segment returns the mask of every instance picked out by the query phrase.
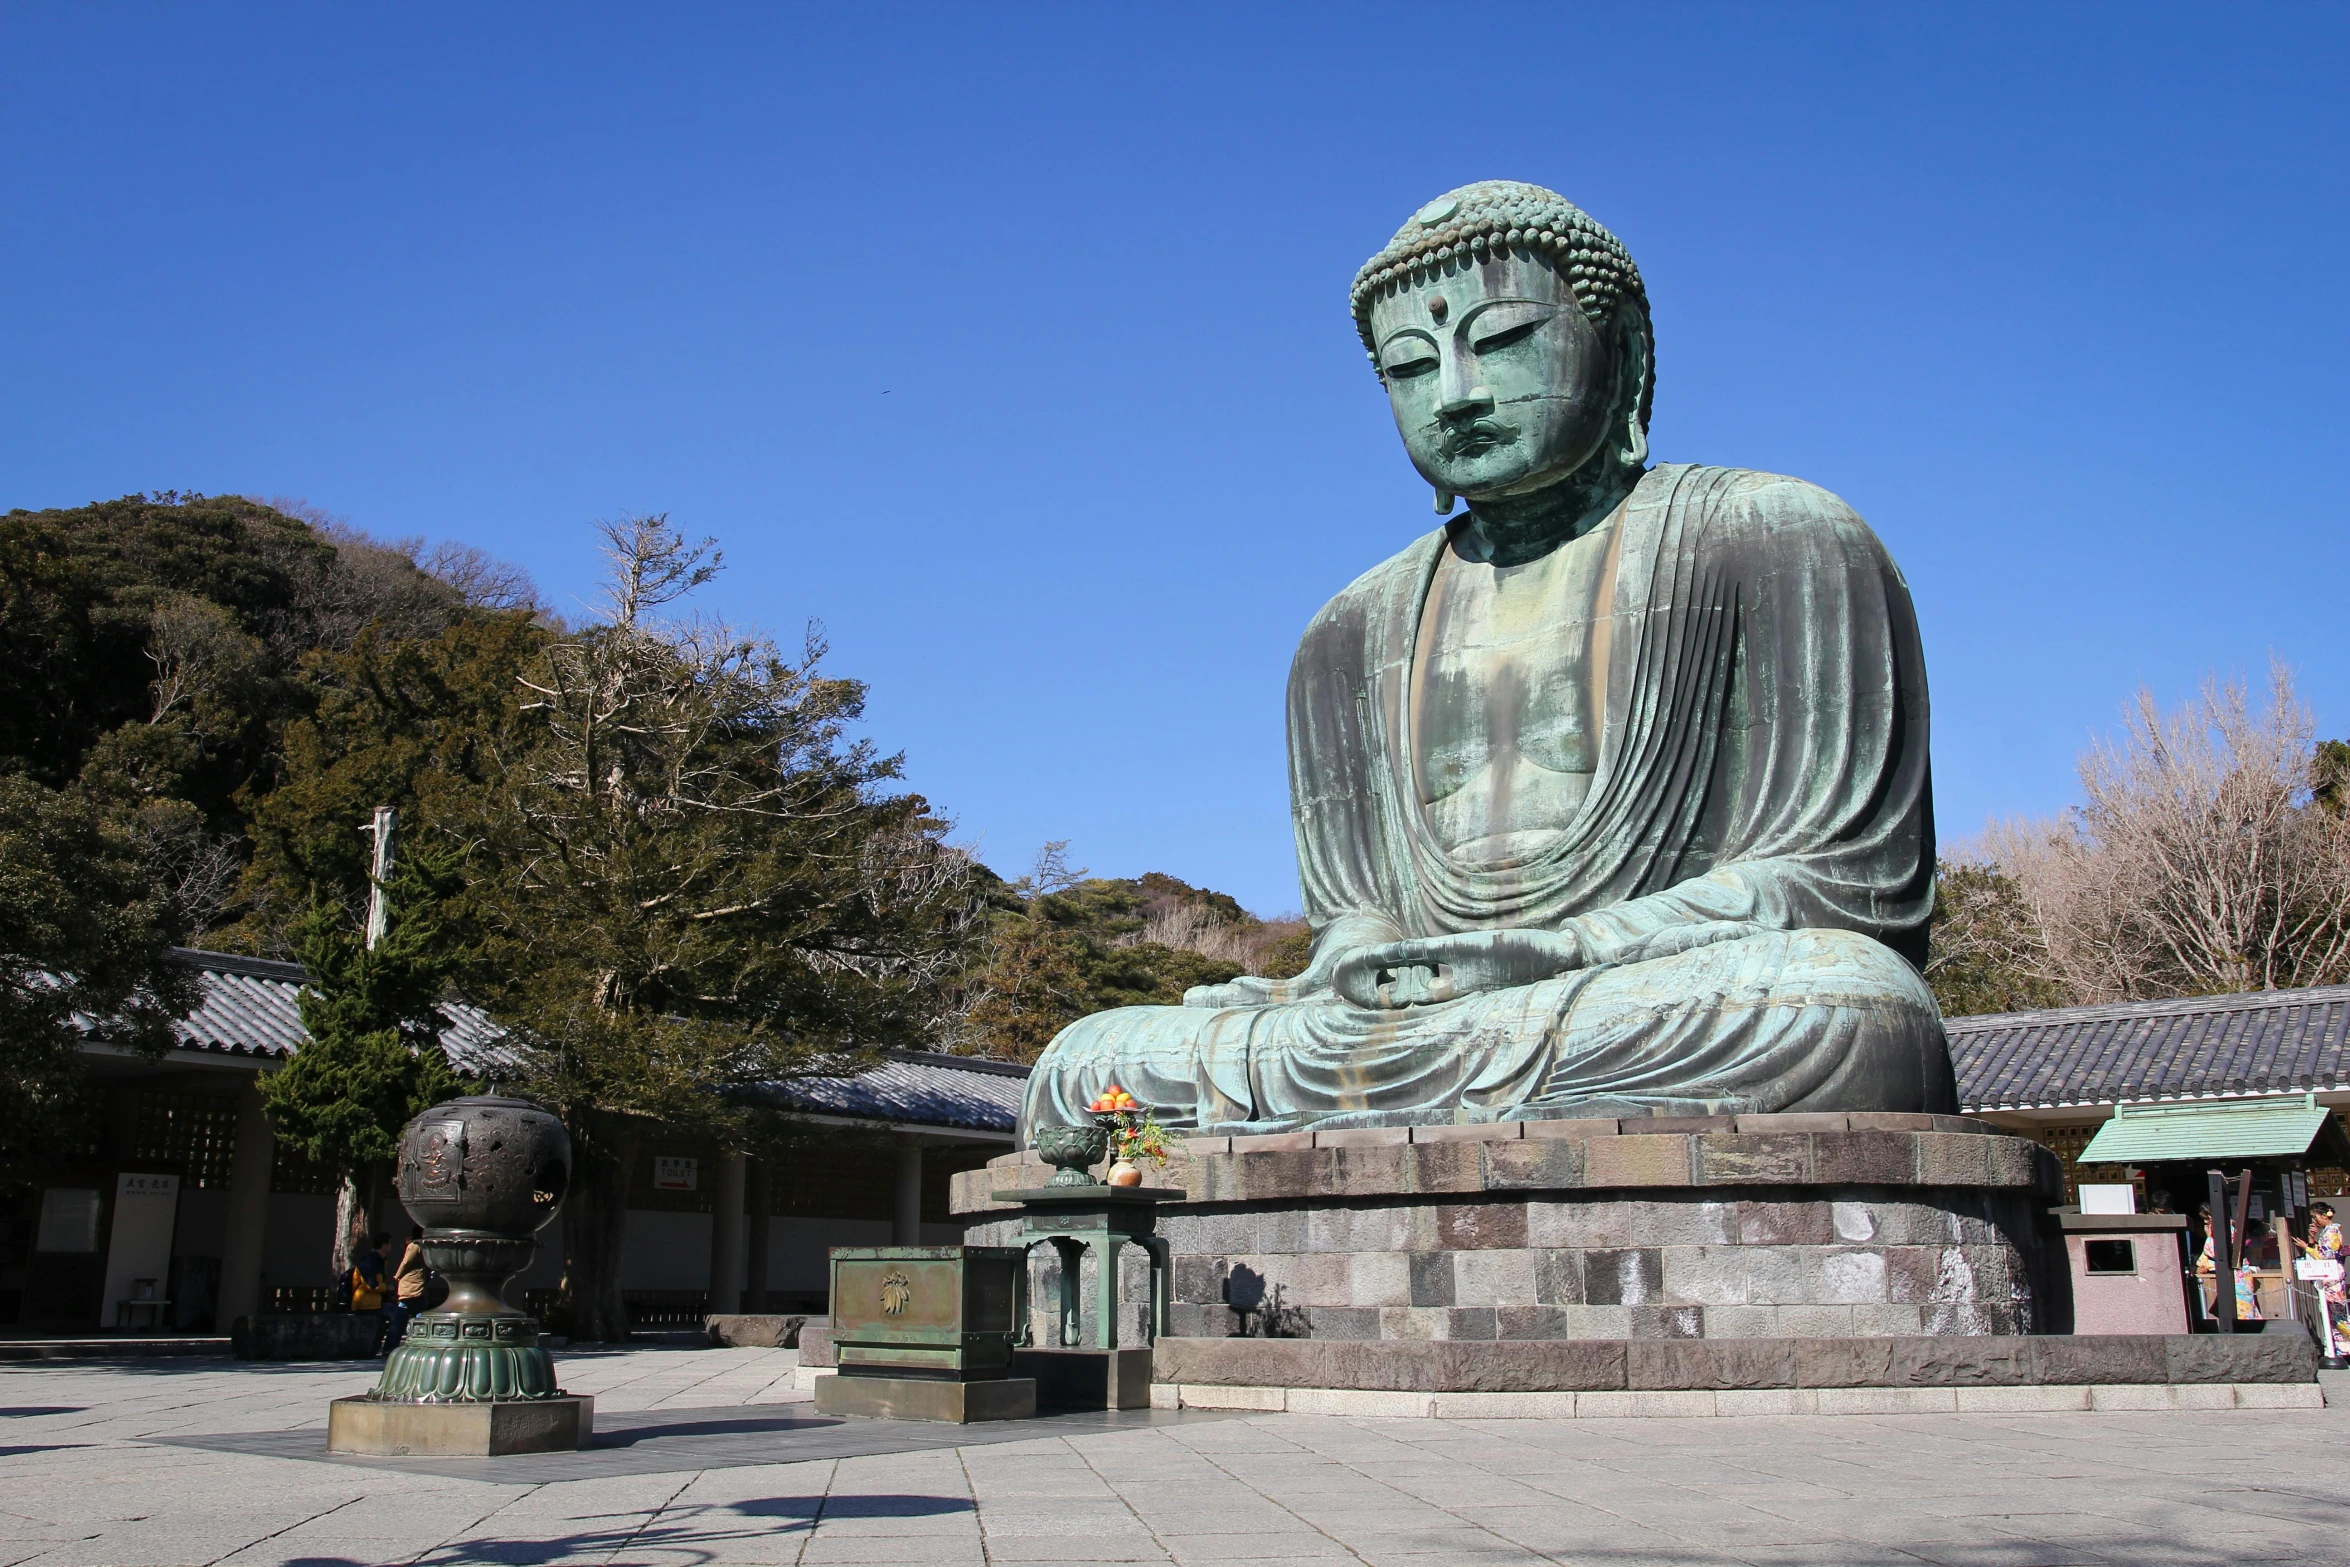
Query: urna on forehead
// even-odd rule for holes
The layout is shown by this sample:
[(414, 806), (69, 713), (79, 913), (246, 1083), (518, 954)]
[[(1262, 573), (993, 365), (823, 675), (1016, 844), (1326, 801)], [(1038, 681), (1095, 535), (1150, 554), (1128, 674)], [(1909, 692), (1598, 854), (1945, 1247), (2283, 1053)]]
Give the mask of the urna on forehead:
[(1469, 265), (1499, 255), (1520, 254), (1546, 262), (1568, 281), (1582, 310), (1597, 323), (1628, 301), (1646, 314), (1645, 292), (1637, 267), (1613, 234), (1555, 191), (1516, 181), (1483, 181), (1458, 188), (1424, 205), (1356, 274), (1349, 302), (1367, 351), (1374, 347), (1370, 324), (1371, 306), (1454, 266)]

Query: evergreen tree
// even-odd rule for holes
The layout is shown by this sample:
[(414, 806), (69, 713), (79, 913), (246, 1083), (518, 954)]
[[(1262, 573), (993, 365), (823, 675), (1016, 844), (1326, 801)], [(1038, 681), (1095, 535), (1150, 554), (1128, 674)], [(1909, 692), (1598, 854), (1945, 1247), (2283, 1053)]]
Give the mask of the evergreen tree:
[(343, 1177), (334, 1244), (336, 1273), (341, 1273), (385, 1196), (401, 1132), (409, 1120), (434, 1103), (465, 1090), (443, 1052), (441, 1003), (462, 957), (445, 907), (463, 884), (448, 852), (427, 843), (398, 858), (388, 887), (385, 931), (372, 949), (341, 905), (315, 900), (297, 928), (296, 950), (309, 975), (298, 1004), (308, 1041), (285, 1067), (262, 1078), (261, 1091), (278, 1137)]
[(627, 1180), (642, 1127), (654, 1122), (704, 1129), (740, 1143), (749, 1091), (796, 1073), (853, 1067), (870, 1047), (923, 1043), (971, 919), (970, 871), (918, 796), (889, 792), (900, 763), (845, 735), (862, 713), (863, 686), (820, 674), (821, 644), (790, 660), (764, 639), (704, 623), (667, 622), (659, 612), (712, 577), (719, 559), (653, 517), (607, 527), (611, 597), (601, 619), (546, 646), (522, 682), (530, 728), (482, 801), (473, 907), (485, 937), (477, 974), (493, 1013), (524, 1045), (519, 1084), (563, 1116), (574, 1140), (574, 1180), (565, 1207), (566, 1305), (576, 1337), (615, 1341), (627, 1333), (618, 1269)]
[(2063, 1005), (2067, 999), (2060, 987), (2047, 977), (2045, 953), (2030, 911), (2013, 879), (1992, 866), (1944, 861), (1938, 864), (1935, 907), (1930, 934), (1930, 956), (1924, 973), (1945, 1017), (2029, 1010)]
[(156, 1056), (169, 1047), (171, 1021), (193, 1006), (198, 995), (195, 971), (169, 960), (169, 949), (187, 922), (135, 821), (111, 817), (78, 789), (53, 790), (27, 777), (0, 774), (0, 1183), (20, 1185), (79, 1120), (82, 1047), (92, 1039)]

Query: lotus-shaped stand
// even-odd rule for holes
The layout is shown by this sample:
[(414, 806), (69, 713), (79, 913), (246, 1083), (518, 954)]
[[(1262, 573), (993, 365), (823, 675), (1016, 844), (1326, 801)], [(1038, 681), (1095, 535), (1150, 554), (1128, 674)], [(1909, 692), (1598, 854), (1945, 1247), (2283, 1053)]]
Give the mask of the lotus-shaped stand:
[(1056, 1168), (1056, 1172), (1046, 1184), (1054, 1187), (1098, 1185), (1088, 1168), (1106, 1158), (1111, 1128), (1105, 1123), (1039, 1127), (1035, 1145), (1041, 1158)]

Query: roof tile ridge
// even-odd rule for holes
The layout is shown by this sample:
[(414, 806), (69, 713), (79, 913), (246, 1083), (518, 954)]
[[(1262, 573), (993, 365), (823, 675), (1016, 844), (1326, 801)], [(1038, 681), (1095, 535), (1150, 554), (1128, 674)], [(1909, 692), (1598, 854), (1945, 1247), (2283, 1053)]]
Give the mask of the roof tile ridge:
[(910, 1064), (975, 1071), (999, 1076), (1028, 1077), (1032, 1070), (1029, 1066), (982, 1057), (927, 1051), (885, 1048), (876, 1052), (884, 1059)]
[(307, 970), (300, 963), (196, 948), (173, 947), (166, 950), (171, 961), (215, 973), (307, 983)]
[(1944, 1029), (1978, 1033), (2018, 1027), (2186, 1015), (2231, 1013), (2350, 1001), (2350, 984), (2228, 993), (2138, 1001), (2101, 1003), (2003, 1013), (1964, 1015), (1944, 1018)]

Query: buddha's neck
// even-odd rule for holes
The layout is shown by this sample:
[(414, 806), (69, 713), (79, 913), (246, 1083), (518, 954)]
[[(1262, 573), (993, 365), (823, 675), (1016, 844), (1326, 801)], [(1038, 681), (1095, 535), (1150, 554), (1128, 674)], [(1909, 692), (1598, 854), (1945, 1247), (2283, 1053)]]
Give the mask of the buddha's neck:
[(1464, 555), (1502, 568), (1526, 564), (1591, 531), (1609, 516), (1638, 482), (1642, 471), (1623, 466), (1612, 451), (1603, 451), (1589, 463), (1552, 485), (1520, 495), (1471, 500), (1467, 526), (1456, 533), (1456, 548)]

